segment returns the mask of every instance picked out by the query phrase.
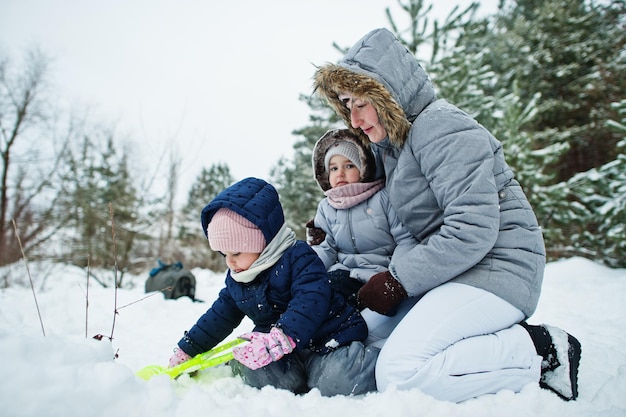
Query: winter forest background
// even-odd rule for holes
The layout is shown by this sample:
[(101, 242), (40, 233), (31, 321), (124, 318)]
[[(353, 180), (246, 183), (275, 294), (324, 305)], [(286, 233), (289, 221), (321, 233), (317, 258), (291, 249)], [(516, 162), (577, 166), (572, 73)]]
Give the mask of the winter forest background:
[[(456, 9), (443, 21), (429, 18), (429, 4), (419, 0), (397, 0), (411, 21), (408, 27), (397, 27), (398, 17), (387, 11), (388, 26), (420, 59), (436, 85), (439, 96), (459, 106), (492, 131), (503, 144), (509, 162), (533, 204), (544, 233), (550, 261), (576, 256), (585, 257), (614, 268), (626, 268), (626, 5), (625, 1), (541, 0), (502, 1), (496, 14), (476, 17), (477, 2), (465, 9)], [(168, 263), (180, 261), (188, 268), (224, 269), (222, 258), (211, 252), (198, 223), (200, 210), (221, 190), (241, 178), (233, 178), (227, 165), (219, 164), (204, 167), (189, 188), (186, 203), (179, 207), (174, 201), (183, 162), (173, 154), (164, 156), (146, 171), (129, 164), (129, 152), (113, 128), (83, 116), (61, 112), (53, 105), (55, 93), (48, 88), (51, 76), (46, 51), (29, 48), (20, 57), (0, 55), (0, 154), (2, 158), (0, 209), (0, 266), (10, 265), (22, 259), (59, 261), (82, 267), (117, 269), (117, 286), (123, 285), (124, 272), (146, 271), (160, 259)], [(308, 126), (294, 127), (293, 157), (278, 160), (269, 180), (279, 189), (288, 223), (302, 239), (306, 221), (312, 217), (322, 194), (313, 178), (310, 159), (314, 142), (329, 128), (343, 126), (328, 107), (305, 91), (299, 97), (311, 108)], [(167, 172), (168, 187), (154, 191), (155, 172)], [(9, 286), (7, 277), (0, 277), (2, 287)], [(340, 51), (351, 45), (334, 45)]]

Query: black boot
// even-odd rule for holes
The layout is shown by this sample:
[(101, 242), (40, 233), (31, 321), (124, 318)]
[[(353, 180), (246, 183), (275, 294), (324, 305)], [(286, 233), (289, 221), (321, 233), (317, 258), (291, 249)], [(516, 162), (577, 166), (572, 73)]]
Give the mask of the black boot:
[(578, 395), (578, 371), (581, 355), (581, 346), (579, 341), (573, 336), (558, 328), (544, 324), (537, 326), (522, 322), (521, 324), (529, 333), (539, 355), (543, 357), (541, 368), (540, 386), (554, 392), (566, 401), (575, 400)]

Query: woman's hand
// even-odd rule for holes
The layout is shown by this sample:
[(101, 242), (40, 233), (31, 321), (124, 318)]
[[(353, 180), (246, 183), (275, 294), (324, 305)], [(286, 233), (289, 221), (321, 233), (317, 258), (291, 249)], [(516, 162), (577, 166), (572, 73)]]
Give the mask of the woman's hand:
[(368, 308), (381, 314), (391, 316), (395, 314), (394, 310), (397, 305), (408, 297), (407, 293), (400, 282), (395, 279), (390, 272), (386, 271), (373, 275), (368, 282), (364, 284), (357, 294), (358, 303), (361, 308)]

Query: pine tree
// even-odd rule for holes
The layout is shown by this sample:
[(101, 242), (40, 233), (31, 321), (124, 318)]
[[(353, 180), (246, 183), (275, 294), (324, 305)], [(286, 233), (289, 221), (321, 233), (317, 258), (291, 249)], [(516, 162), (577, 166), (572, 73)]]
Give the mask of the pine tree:
[[(99, 178), (100, 184), (97, 195), (102, 206), (106, 206), (108, 214), (106, 232), (103, 240), (105, 255), (103, 257), (106, 261), (106, 266), (113, 266), (116, 262), (122, 271), (130, 269), (133, 265), (132, 252), (134, 248), (135, 240), (138, 236), (138, 228), (143, 224), (139, 216), (140, 200), (130, 171), (128, 158), (125, 152), (118, 156), (118, 152), (112, 138), (110, 136), (107, 141), (106, 150), (102, 157), (101, 164), (96, 171)], [(122, 285), (119, 279), (117, 285)]]
[[(104, 131), (97, 131), (91, 135), (86, 135), (79, 151), (68, 151), (66, 180), (70, 184), (66, 199), (61, 202), (69, 217), (69, 223), (74, 233), (66, 237), (63, 256), (69, 258), (75, 265), (112, 268), (116, 262), (121, 272), (131, 269), (133, 265), (132, 255), (142, 222), (140, 215), (141, 202), (134, 185), (125, 151), (120, 156), (111, 133)], [(104, 140), (100, 139), (99, 135), (104, 135)], [(116, 284), (121, 285), (121, 277)]]
[(518, 84), (522, 101), (527, 103), (535, 94), (540, 93), (539, 111), (529, 130), (533, 132), (540, 148), (566, 141), (571, 149), (551, 167), (557, 172), (556, 181), (566, 181), (574, 175), (615, 159), (619, 137), (606, 126), (606, 121), (617, 116), (610, 104), (621, 99), (626, 88), (626, 63), (623, 58), (626, 37), (624, 25), (625, 2), (604, 2), (580, 0), (517, 0), (502, 10), (490, 40), (491, 56), (487, 58), (490, 67), (500, 76), (494, 88), (512, 89), (513, 84)]
[(317, 97), (301, 96), (301, 100), (306, 102), (314, 112), (310, 119), (312, 125), (292, 132), (293, 134), (302, 137), (294, 145), (293, 161), (282, 157), (270, 174), (271, 180), (279, 192), (285, 215), (287, 225), (293, 229), (299, 239), (305, 239), (305, 224), (314, 217), (319, 201), (325, 197), (314, 178), (312, 163), (312, 150), (318, 139), (333, 125), (340, 127), (337, 116)]
[(536, 208), (540, 222), (544, 230), (549, 257), (553, 260), (563, 256), (580, 255), (602, 260), (604, 240), (600, 226), (604, 221), (596, 216), (597, 204), (590, 204), (595, 195), (609, 195), (594, 178), (602, 167), (611, 166), (620, 153), (617, 144), (620, 136), (609, 128), (607, 121), (617, 116), (612, 103), (621, 99), (626, 88), (626, 63), (623, 58), (626, 37), (624, 29), (625, 7), (623, 1), (604, 4), (579, 0), (551, 0), (547, 1), (519, 0), (498, 15), (497, 26), (490, 41), (492, 54), (488, 63), (500, 76), (498, 84), (502, 89), (518, 84), (522, 101), (539, 94), (536, 118), (523, 129), (534, 139), (528, 145), (536, 154), (559, 148), (563, 155), (542, 168), (552, 174), (552, 183), (540, 183), (540, 193), (532, 196), (531, 202)]
[(225, 266), (222, 256), (218, 253), (211, 251), (201, 226), (200, 217), (202, 209), (220, 192), (235, 182), (227, 164), (218, 163), (212, 165), (208, 168), (203, 168), (189, 190), (186, 204), (182, 211), (180, 226), (177, 239), (180, 244), (179, 250), (184, 253), (180, 254), (179, 258), (186, 259), (185, 263), (187, 268), (200, 267), (209, 268), (216, 271), (223, 270)]
[(489, 23), (486, 19), (481, 21), (468, 22), (461, 28), (462, 32), (454, 46), (446, 48), (446, 54), (430, 64), (429, 73), (435, 86), (438, 97), (445, 99), (469, 114), (482, 124), (489, 129), (496, 129), (505, 115), (507, 107), (519, 104), (519, 99), (510, 92), (504, 89), (494, 90), (493, 86), (498, 77), (485, 60), (490, 48), (484, 33), (489, 30)]
[(596, 260), (601, 261), (612, 267), (625, 268), (626, 263), (626, 98), (612, 105), (621, 117), (621, 121), (611, 120), (607, 122), (607, 126), (623, 137), (618, 144), (620, 152), (615, 160), (601, 166), (576, 175), (568, 181), (568, 186), (576, 197), (576, 203), (584, 207), (586, 215), (582, 219), (578, 234), (572, 238), (573, 251), (577, 253), (584, 252), (590, 257)]

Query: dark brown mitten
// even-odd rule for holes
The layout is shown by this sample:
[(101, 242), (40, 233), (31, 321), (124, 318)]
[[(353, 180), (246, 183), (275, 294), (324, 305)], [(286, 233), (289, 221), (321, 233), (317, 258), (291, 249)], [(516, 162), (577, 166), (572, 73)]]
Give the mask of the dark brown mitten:
[(359, 290), (357, 294), (359, 305), (363, 308), (368, 308), (381, 314), (386, 315), (394, 315), (396, 306), (409, 296), (401, 284), (394, 278), (389, 271), (374, 274), (366, 284)]
[(318, 245), (323, 242), (326, 236), (325, 232), (322, 229), (315, 227), (313, 218), (305, 224), (306, 230), (306, 237), (307, 243), (311, 246)]

